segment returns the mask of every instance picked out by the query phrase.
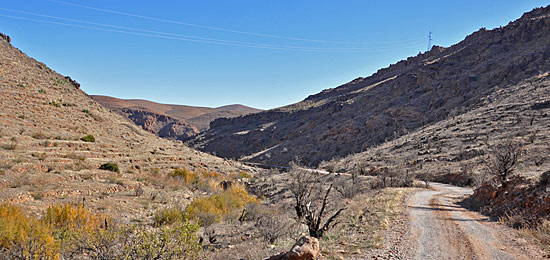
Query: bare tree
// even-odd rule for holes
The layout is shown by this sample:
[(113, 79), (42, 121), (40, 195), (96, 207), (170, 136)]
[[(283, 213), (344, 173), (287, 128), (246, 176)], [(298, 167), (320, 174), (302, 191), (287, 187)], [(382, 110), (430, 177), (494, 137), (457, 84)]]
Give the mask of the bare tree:
[(503, 144), (498, 145), (491, 148), (489, 158), (485, 161), (485, 165), (489, 173), (497, 178), (501, 185), (506, 186), (506, 183), (513, 174), (516, 167), (519, 159), (522, 153), (522, 149), (521, 144), (510, 141), (508, 141)]
[(296, 214), (299, 220), (308, 226), (309, 235), (316, 238), (322, 237), (325, 232), (336, 225), (338, 217), (346, 208), (342, 207), (336, 209), (332, 203), (333, 197), (330, 197), (333, 185), (327, 185), (321, 181), (320, 173), (307, 169), (301, 167), (295, 163), (291, 163), (291, 169), (289, 173), (291, 177), (290, 189), (295, 199), (295, 206)]

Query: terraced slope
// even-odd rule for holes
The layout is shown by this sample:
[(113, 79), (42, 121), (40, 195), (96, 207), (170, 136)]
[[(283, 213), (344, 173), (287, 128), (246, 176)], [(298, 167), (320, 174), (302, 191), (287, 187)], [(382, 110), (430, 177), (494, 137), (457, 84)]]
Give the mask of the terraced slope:
[(458, 182), (481, 181), (486, 170), (483, 162), (492, 146), (510, 141), (522, 144), (524, 152), (519, 163), (520, 167), (517, 171), (527, 177), (535, 178), (550, 168), (550, 160), (548, 156), (550, 149), (550, 93), (550, 73), (545, 73), (532, 77), (506, 89), (501, 89), (482, 99), (484, 105), (468, 112), (421, 128), (416, 131), (363, 152), (322, 164), (322, 166), (330, 168), (336, 171), (345, 171), (365, 167), (369, 169), (377, 169), (389, 167), (404, 174), (406, 168), (420, 172), (438, 175), (455, 175)]
[[(6, 36), (1, 35), (0, 40), (0, 202), (11, 202), (23, 206), (29, 213), (40, 214), (43, 207), (60, 202), (85, 202), (86, 206), (125, 221), (141, 221), (149, 217), (154, 209), (160, 206), (176, 202), (184, 205), (195, 194), (166, 178), (166, 173), (173, 169), (183, 167), (192, 170), (204, 170), (228, 173), (251, 169), (238, 164), (190, 149), (180, 143), (160, 138), (139, 128), (125, 118), (101, 106), (78, 88), (78, 84), (49, 69), (46, 65), (27, 56), (10, 44)], [(118, 164), (120, 173), (97, 169), (101, 165), (110, 162)], [(93, 135), (96, 142), (85, 142), (80, 139), (87, 135)], [(136, 196), (138, 189), (143, 191), (141, 196)]]

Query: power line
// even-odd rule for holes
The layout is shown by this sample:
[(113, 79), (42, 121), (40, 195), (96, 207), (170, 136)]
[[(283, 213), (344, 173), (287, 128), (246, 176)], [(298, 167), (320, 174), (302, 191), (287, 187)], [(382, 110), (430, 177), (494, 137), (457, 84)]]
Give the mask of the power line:
[[(243, 31), (225, 28), (216, 27), (196, 24), (184, 22), (161, 18), (141, 15), (118, 11), (106, 9), (83, 5), (72, 3), (56, 0), (47, 0), (47, 1), (60, 4), (81, 8), (98, 11), (115, 14), (149, 20), (169, 23), (182, 25), (199, 28), (206, 29), (228, 32), (270, 38), (290, 40), (298, 41), (302, 41), (323, 43), (346, 44), (360, 44), (364, 45), (371, 44), (380, 44), (393, 43), (391, 42), (357, 42), (335, 41), (325, 40), (311, 39), (292, 37), (267, 34), (250, 32)], [(402, 42), (407, 42), (414, 39), (409, 39)], [(423, 36), (417, 38), (419, 39), (423, 38)]]
[[(194, 39), (179, 37), (165, 36), (146, 33), (142, 33), (127, 31), (116, 30), (103, 28), (95, 27), (73, 24), (51, 21), (22, 17), (14, 16), (10, 15), (0, 14), (1, 17), (31, 21), (42, 23), (54, 24), (59, 25), (81, 28), (102, 31), (118, 33), (133, 35), (175, 40), (205, 43), (242, 47), (279, 50), (309, 51), (310, 52), (345, 52), (349, 53), (354, 52), (368, 52), (365, 50), (347, 50), (343, 49), (339, 50), (335, 49), (314, 49), (312, 48), (308, 49), (304, 48), (298, 49), (299, 48), (279, 47), (272, 47), (259, 45), (249, 44), (242, 44), (222, 42), (217, 41)], [(380, 51), (385, 49), (378, 49), (376, 50), (372, 49), (369, 51)]]
[(48, 15), (29, 12), (10, 9), (4, 8), (0, 8), (0, 10), (17, 13), (36, 16), (67, 21), (94, 25), (119, 29), (135, 31), (147, 33), (157, 34), (192, 39), (208, 41), (213, 41), (223, 43), (250, 45), (278, 48), (293, 49), (315, 50), (320, 51), (361, 51), (384, 50), (390, 48), (404, 46), (408, 46), (411, 44), (401, 44), (390, 46), (374, 48), (322, 48), (312, 47), (296, 46), (280, 45), (268, 44), (256, 43), (237, 41), (226, 40), (213, 38), (202, 37), (180, 34), (169, 33), (142, 29), (122, 26), (113, 25), (80, 20)]

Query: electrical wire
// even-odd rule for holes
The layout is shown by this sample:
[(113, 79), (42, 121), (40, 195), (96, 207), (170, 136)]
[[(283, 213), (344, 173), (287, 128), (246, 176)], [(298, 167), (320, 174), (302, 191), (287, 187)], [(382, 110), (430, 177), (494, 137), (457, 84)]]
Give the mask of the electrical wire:
[[(141, 15), (118, 11), (100, 8), (72, 3), (56, 0), (46, 0), (53, 3), (55, 3), (70, 6), (103, 12), (149, 20), (182, 25), (199, 28), (242, 34), (261, 37), (280, 39), (299, 41), (315, 42), (322, 43), (345, 44), (359, 44), (363, 45), (374, 44), (378, 44), (397, 43), (400, 41), (386, 42), (356, 42), (336, 41), (324, 40), (301, 38), (275, 35), (259, 33), (249, 32), (225, 28), (216, 27), (203, 25), (184, 22), (161, 18)], [(425, 39), (425, 36), (414, 38), (401, 41), (403, 42), (407, 42), (420, 39)]]
[[(396, 47), (409, 46), (412, 42), (407, 44), (403, 44), (373, 48), (322, 48), (312, 47), (294, 46), (280, 45), (256, 43), (236, 41), (227, 40), (203, 37), (194, 36), (155, 31), (115, 25), (86, 21), (68, 18), (54, 16), (35, 13), (4, 8), (0, 8), (0, 10), (17, 13), (42, 17), (67, 21), (87, 24), (112, 28), (135, 31), (151, 34), (165, 35), (187, 39), (192, 39), (204, 41), (208, 41), (210, 43), (215, 42), (232, 44), (236, 44), (236, 46), (246, 45), (247, 47), (258, 46), (281, 49), (305, 50), (316, 51), (375, 51), (392, 49)], [(47, 21), (33, 19), (36, 21), (45, 22)], [(64, 23), (60, 25), (68, 25)], [(10, 18), (16, 18), (14, 16)]]

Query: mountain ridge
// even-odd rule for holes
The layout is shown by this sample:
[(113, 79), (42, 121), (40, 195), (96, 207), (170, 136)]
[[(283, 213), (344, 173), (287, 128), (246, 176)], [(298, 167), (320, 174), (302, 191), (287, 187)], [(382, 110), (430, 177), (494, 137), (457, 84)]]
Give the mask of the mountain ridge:
[(115, 112), (126, 117), (149, 132), (154, 133), (162, 137), (180, 140), (186, 140), (197, 134), (201, 131), (207, 130), (211, 121), (223, 117), (236, 117), (261, 111), (261, 110), (238, 104), (226, 105), (214, 108), (172, 104), (164, 104), (142, 99), (121, 99), (113, 97), (101, 95), (91, 95), (92, 99)]
[(248, 161), (263, 163), (284, 165), (298, 157), (306, 164), (317, 165), (322, 161), (364, 151), (369, 148), (411, 132), (425, 125), (443, 120), (451, 115), (460, 114), (483, 105), (483, 98), (500, 89), (504, 89), (525, 79), (550, 70), (548, 59), (550, 55), (550, 6), (534, 9), (506, 26), (489, 30), (483, 28), (467, 36), (463, 41), (446, 48), (435, 46), (429, 51), (398, 62), (380, 70), (368, 77), (361, 77), (335, 88), (325, 90), (294, 104), (237, 118), (213, 120), (210, 129), (190, 140), (189, 144), (197, 149), (227, 158), (244, 158)]

